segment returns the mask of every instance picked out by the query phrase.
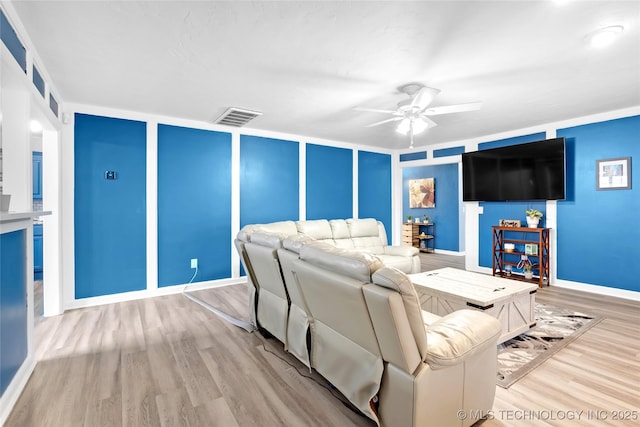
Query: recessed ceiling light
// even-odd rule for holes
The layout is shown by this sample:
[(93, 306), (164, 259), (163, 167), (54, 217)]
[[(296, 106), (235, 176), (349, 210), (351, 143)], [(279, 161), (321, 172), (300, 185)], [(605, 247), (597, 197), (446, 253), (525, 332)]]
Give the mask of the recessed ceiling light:
[(31, 120), (30, 123), (30, 129), (32, 133), (38, 133), (42, 132), (43, 128), (41, 124), (41, 123), (36, 120)]
[(610, 26), (599, 29), (593, 32), (588, 36), (590, 44), (594, 47), (601, 48), (609, 45), (614, 42), (614, 41), (625, 28), (621, 25), (613, 25), (615, 26)]

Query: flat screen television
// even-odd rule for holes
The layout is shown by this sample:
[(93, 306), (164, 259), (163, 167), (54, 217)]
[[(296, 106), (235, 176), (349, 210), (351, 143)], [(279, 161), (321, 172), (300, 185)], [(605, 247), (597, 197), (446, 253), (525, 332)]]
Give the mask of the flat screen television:
[(546, 140), (472, 152), (462, 153), (463, 197), (463, 201), (515, 201), (538, 200), (565, 200), (565, 138), (555, 138)]

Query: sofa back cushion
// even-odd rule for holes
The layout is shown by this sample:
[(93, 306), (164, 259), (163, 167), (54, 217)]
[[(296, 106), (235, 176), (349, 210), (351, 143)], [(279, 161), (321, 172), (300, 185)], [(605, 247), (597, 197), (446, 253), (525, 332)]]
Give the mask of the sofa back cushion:
[(300, 253), (300, 258), (293, 263), (293, 276), (299, 286), (304, 306), (306, 307), (311, 331), (311, 365), (361, 411), (376, 421), (376, 416), (371, 406), (371, 399), (378, 393), (383, 373), (383, 363), (379, 347), (362, 290), (364, 284), (369, 283), (371, 271), (379, 267), (380, 261), (369, 255), (346, 251), (325, 243), (315, 242), (302, 246)]
[(351, 237), (349, 228), (346, 220), (340, 219), (335, 220), (330, 220), (329, 222), (332, 232), (334, 244), (337, 247), (345, 249), (354, 249), (355, 246)]
[(386, 233), (381, 237), (379, 223), (375, 219), (369, 218), (367, 219), (350, 219), (346, 220), (351, 238), (355, 248), (367, 250), (372, 253), (383, 253), (384, 251), (383, 247), (387, 245)]
[(373, 273), (382, 267), (382, 262), (376, 257), (370, 254), (338, 248), (330, 244), (323, 242), (314, 241), (303, 245), (300, 250), (300, 259), (329, 271), (365, 282), (370, 282)]
[(420, 356), (424, 361), (427, 351), (427, 340), (420, 301), (414, 286), (407, 275), (392, 267), (385, 267), (375, 272), (372, 276), (373, 282), (377, 285), (398, 292), (401, 296), (412, 333), (420, 354)]
[(292, 221), (282, 221), (265, 224), (250, 224), (243, 227), (239, 232), (237, 236), (238, 240), (245, 242), (250, 241), (252, 234), (257, 232), (279, 234), (286, 236), (296, 235), (297, 233), (296, 223)]
[(278, 249), (282, 247), (282, 240), (286, 237), (281, 234), (260, 232), (256, 232), (251, 235), (251, 243), (258, 245), (263, 246), (274, 249)]
[(329, 243), (332, 243), (333, 237), (331, 228), (328, 220), (310, 220), (306, 221), (296, 221), (297, 233), (300, 235), (309, 237), (319, 241), (329, 241)]
[(284, 248), (293, 252), (299, 254), (301, 249), (303, 245), (316, 241), (308, 236), (296, 235), (285, 238), (282, 243)]

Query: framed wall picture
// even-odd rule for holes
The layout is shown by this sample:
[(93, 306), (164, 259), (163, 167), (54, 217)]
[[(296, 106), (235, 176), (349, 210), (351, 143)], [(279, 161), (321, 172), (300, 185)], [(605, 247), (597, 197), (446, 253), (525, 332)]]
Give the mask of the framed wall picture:
[(622, 158), (604, 159), (596, 161), (596, 181), (596, 190), (631, 189), (631, 157), (624, 157)]
[(425, 178), (421, 179), (409, 180), (409, 202), (410, 208), (435, 208), (435, 182), (434, 178)]

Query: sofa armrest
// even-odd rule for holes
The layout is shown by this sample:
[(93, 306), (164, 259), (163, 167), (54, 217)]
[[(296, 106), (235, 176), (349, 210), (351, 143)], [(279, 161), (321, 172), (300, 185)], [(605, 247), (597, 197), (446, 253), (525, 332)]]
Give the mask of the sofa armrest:
[(417, 248), (409, 246), (383, 246), (385, 256), (386, 255), (403, 256), (408, 257), (415, 256), (419, 254), (419, 250)]
[(491, 346), (495, 348), (501, 332), (501, 323), (493, 317), (479, 311), (465, 309), (453, 312), (434, 323), (426, 327), (427, 343), (427, 349), (425, 360), (432, 369), (440, 369), (450, 366), (459, 364), (469, 357)]

